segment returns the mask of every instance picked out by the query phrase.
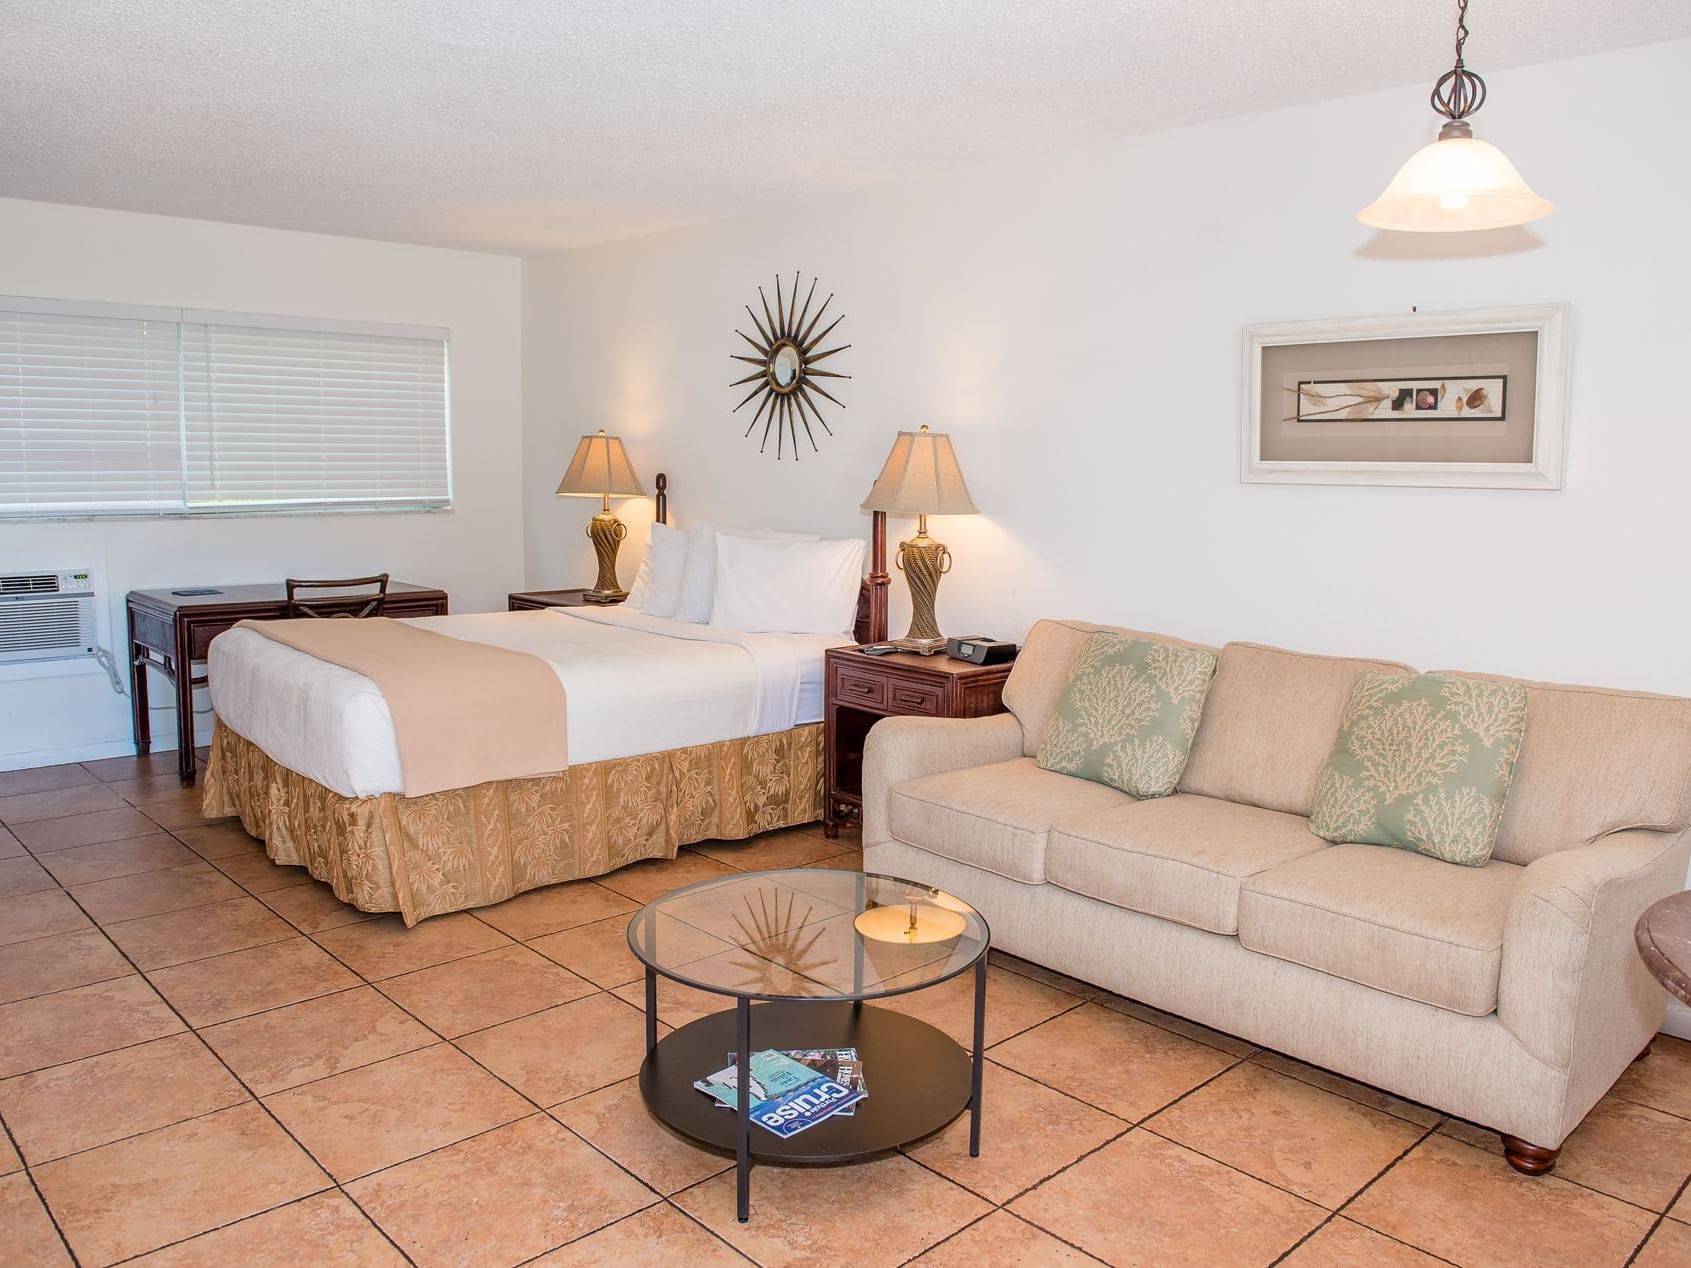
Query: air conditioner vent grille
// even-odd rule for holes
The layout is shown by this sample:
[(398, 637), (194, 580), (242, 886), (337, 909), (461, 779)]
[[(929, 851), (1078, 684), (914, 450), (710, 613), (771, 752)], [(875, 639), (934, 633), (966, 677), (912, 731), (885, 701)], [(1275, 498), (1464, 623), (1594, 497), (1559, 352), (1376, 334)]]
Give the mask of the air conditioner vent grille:
[(52, 574), (12, 574), (0, 576), (0, 594), (26, 594), (57, 593), (60, 588), (60, 577)]
[(78, 600), (65, 599), (6, 608), (0, 622), (0, 654), (34, 652), (43, 654), (55, 651), (77, 652), (81, 646), (81, 620)]

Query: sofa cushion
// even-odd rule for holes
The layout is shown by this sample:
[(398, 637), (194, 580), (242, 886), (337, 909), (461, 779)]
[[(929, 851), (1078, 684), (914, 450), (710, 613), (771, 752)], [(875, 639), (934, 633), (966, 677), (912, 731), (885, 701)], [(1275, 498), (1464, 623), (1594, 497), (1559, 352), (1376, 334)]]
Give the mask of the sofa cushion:
[[(1520, 865), (1555, 852), (1582, 845), (1610, 832), (1636, 828), (1673, 832), (1691, 825), (1691, 699), (1590, 687), (1521, 681), (1528, 693), (1527, 724), (1493, 856)], [(1485, 675), (1460, 675), (1498, 681)]]
[(1311, 812), (1316, 786), (1338, 733), (1353, 680), (1363, 668), (1386, 673), (1411, 673), (1410, 667), (1387, 661), (1321, 656), (1244, 643), (1229, 643), (1222, 649), (1197, 736), (1180, 785), (1181, 791), (1304, 816)]
[(1003, 705), (1016, 716), (1023, 728), (1025, 755), (1035, 756), (1081, 648), (1093, 632), (1104, 631), (1213, 652), (1217, 649), (1173, 637), (1124, 628), (1067, 620), (1039, 620), (1029, 632), (1002, 691)]
[(1102, 631), (1090, 635), (1077, 658), (1037, 754), (1039, 767), (1106, 784), (1139, 798), (1160, 798), (1172, 793), (1186, 761), (1216, 660), (1212, 652)]
[(1237, 932), (1240, 889), (1245, 880), (1276, 865), (1329, 848), (1309, 831), (1304, 818), (1184, 793), (1099, 812), (1064, 816), (1052, 828), (1046, 863), (1047, 878), (1055, 885), (1124, 908), (1229, 936)]
[(1483, 866), (1492, 852), (1526, 722), (1527, 694), (1521, 684), (1433, 674), (1405, 675), (1361, 671), (1356, 677), (1343, 725), (1317, 789), (1310, 829), (1327, 840), (1404, 848), (1464, 866)]
[(1004, 762), (949, 771), (910, 780), (892, 787), (889, 797), (889, 825), (894, 837), (909, 845), (1024, 883), (1037, 884), (1045, 882), (1048, 833), (1054, 820), (1076, 813), (1131, 805), (1133, 798), (1112, 788), (1038, 768), (1033, 758), (1023, 757)]
[(1239, 939), (1246, 948), (1392, 993), (1464, 1014), (1482, 1016), (1496, 1010), (1503, 936), (1508, 910), (1525, 868), (1493, 859), (1481, 868), (1455, 868), (1424, 855), (1345, 843), (1268, 870), (1246, 881), (1239, 902)]

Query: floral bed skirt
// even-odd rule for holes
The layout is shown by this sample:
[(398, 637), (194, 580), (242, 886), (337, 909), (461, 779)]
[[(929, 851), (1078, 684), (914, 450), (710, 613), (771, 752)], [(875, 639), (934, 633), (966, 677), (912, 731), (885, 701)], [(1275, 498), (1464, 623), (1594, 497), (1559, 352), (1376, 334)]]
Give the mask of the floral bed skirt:
[(259, 747), (217, 719), (204, 784), (204, 814), (213, 817), (238, 815), (247, 832), (264, 840), (271, 860), (306, 867), (343, 901), (365, 911), (398, 911), (408, 926), (433, 915), (496, 903), (529, 889), (609, 872), (640, 859), (673, 858), (679, 846), (706, 839), (736, 839), (817, 820), (822, 812), (823, 727), (817, 723), (775, 733), (572, 767), (559, 775), (502, 781), (411, 798), (398, 794), (349, 799), (275, 762)]

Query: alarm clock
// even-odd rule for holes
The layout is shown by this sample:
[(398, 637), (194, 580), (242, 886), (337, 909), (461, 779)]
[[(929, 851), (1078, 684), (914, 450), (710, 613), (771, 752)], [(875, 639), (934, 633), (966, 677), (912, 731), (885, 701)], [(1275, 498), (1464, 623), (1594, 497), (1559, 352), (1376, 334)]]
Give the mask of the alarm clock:
[(947, 641), (947, 656), (979, 665), (990, 665), (1008, 662), (1015, 658), (1019, 650), (1017, 644), (980, 635), (950, 637)]

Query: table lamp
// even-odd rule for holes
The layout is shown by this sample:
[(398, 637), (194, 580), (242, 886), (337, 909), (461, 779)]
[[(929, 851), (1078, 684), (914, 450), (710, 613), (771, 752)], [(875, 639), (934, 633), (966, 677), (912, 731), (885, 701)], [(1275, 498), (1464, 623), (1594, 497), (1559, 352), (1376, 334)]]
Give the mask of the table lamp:
[(644, 496), (645, 492), (628, 459), (621, 440), (600, 430), (594, 435), (582, 437), (556, 493), (560, 496), (603, 497), (602, 510), (591, 518), (586, 530), (596, 552), (598, 572), (596, 586), (584, 592), (584, 599), (594, 603), (616, 603), (626, 598), (628, 593), (620, 587), (616, 572), (616, 556), (620, 544), (627, 534), (626, 526), (610, 511), (611, 496), (629, 497)]
[(931, 433), (925, 424), (918, 432), (900, 431), (882, 470), (861, 509), (918, 516), (918, 535), (898, 545), (897, 565), (906, 575), (912, 599), (912, 620), (906, 637), (896, 643), (911, 650), (929, 654), (943, 649), (944, 643), (935, 618), (934, 605), (940, 577), (950, 570), (952, 560), (947, 547), (927, 537), (927, 515), (978, 514), (967, 488), (947, 433)]

